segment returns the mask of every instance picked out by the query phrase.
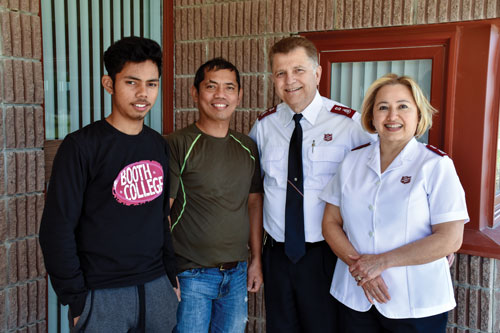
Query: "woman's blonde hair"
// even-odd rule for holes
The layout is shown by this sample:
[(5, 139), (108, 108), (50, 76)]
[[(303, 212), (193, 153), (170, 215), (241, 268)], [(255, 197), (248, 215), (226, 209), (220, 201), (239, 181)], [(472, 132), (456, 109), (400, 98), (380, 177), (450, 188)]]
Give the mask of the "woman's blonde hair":
[(419, 121), (415, 135), (417, 138), (423, 135), (432, 125), (432, 117), (437, 111), (429, 102), (416, 82), (411, 78), (407, 76), (400, 76), (390, 73), (374, 81), (368, 89), (362, 104), (362, 115), (361, 122), (364, 129), (370, 133), (376, 133), (376, 129), (373, 125), (373, 109), (377, 93), (383, 86), (390, 85), (400, 84), (408, 87), (412, 94), (418, 109)]

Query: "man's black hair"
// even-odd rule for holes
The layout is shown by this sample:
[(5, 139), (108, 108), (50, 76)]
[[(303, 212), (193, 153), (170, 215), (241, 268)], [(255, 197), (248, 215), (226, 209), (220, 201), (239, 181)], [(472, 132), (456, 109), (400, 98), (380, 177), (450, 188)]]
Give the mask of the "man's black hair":
[(195, 75), (194, 86), (199, 93), (199, 88), (201, 83), (205, 77), (205, 72), (212, 71), (227, 69), (235, 73), (238, 87), (238, 93), (241, 88), (239, 72), (235, 65), (225, 59), (221, 57), (217, 57), (208, 61), (199, 67)]
[(161, 75), (162, 63), (162, 53), (161, 48), (158, 43), (150, 39), (140, 37), (132, 36), (123, 38), (115, 42), (105, 51), (103, 57), (105, 66), (108, 74), (112, 79), (114, 83), (116, 74), (120, 73), (127, 62), (140, 63), (149, 60), (153, 61), (158, 66), (159, 75)]

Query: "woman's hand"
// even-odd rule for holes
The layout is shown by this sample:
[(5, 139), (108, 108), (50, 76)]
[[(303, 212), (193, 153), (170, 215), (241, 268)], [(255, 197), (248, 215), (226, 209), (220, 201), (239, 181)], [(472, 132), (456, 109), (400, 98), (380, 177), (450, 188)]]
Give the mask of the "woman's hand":
[(366, 297), (371, 304), (374, 304), (374, 300), (380, 303), (387, 303), (391, 299), (388, 290), (388, 288), (381, 276), (377, 276), (377, 277), (369, 281), (365, 281), (362, 287)]
[(369, 281), (374, 279), (379, 276), (386, 269), (386, 265), (382, 255), (376, 255), (364, 254), (362, 255), (349, 255), (349, 257), (353, 262), (349, 267), (349, 271), (353, 277), (358, 282), (358, 286), (362, 286)]

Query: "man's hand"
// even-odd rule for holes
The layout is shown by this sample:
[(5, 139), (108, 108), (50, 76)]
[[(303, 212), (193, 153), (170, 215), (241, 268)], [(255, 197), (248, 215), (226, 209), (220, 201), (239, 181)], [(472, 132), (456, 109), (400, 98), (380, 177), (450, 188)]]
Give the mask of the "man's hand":
[(73, 326), (76, 327), (78, 321), (80, 317), (80, 316), (73, 318)]
[(181, 295), (180, 284), (178, 278), (179, 277), (176, 277), (177, 285), (178, 286), (173, 288), (179, 302), (181, 301)]
[(255, 293), (259, 291), (263, 282), (262, 266), (260, 262), (254, 261), (249, 265), (247, 272), (247, 291)]

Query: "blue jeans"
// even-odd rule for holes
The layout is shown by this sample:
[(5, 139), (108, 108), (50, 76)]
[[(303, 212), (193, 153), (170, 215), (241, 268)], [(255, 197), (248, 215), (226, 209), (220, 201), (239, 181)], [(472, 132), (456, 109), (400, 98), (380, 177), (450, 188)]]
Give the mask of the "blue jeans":
[(223, 332), (237, 333), (245, 330), (248, 315), (247, 280), (247, 262), (240, 262), (234, 269), (222, 271), (217, 268), (200, 268), (187, 270), (178, 275), (181, 291), (181, 299), (177, 312), (177, 326), (174, 332), (182, 333)]

